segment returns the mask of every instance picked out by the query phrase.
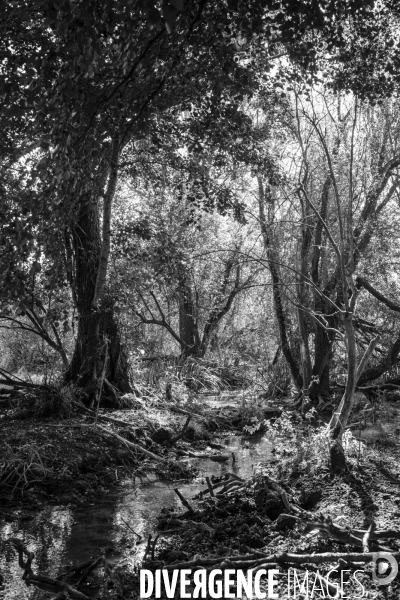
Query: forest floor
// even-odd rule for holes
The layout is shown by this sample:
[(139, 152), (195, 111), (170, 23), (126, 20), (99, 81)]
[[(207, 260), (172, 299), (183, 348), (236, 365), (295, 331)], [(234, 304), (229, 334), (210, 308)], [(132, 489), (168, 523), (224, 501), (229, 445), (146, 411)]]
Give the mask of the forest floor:
[[(400, 595), (400, 575), (387, 585), (377, 585), (372, 578), (372, 564), (358, 555), (364, 552), (389, 551), (400, 552), (400, 409), (394, 404), (382, 403), (380, 420), (363, 428), (361, 432), (362, 442), (353, 437), (350, 441), (347, 472), (341, 475), (332, 475), (327, 464), (318, 462), (318, 449), (314, 451), (314, 461), (310, 463), (303, 446), (299, 447), (305, 460), (299, 460), (294, 453), (286, 466), (286, 474), (282, 473), (282, 463), (261, 466), (250, 479), (240, 481), (233, 476), (210, 482), (214, 488), (212, 498), (206, 486), (200, 497), (190, 501), (192, 509), (182, 513), (166, 510), (160, 511), (159, 526), (160, 537), (153, 552), (149, 541), (147, 562), (142, 567), (149, 569), (189, 569), (226, 570), (274, 568), (279, 570), (276, 592), (280, 600), (291, 598), (323, 598), (335, 596), (335, 586), (342, 591), (342, 598), (398, 599)], [(129, 575), (125, 574), (124, 598), (139, 598), (139, 573)], [(300, 586), (308, 572), (309, 594), (301, 594)], [(330, 588), (324, 578), (334, 568), (338, 572), (329, 577)], [(299, 560), (290, 556), (291, 552), (304, 557)], [(260, 589), (267, 594), (267, 581)], [(195, 588), (191, 584), (189, 593)], [(180, 597), (178, 590), (174, 597)]]
[[(199, 402), (183, 407), (163, 401), (154, 401), (151, 411), (140, 402), (129, 410), (101, 412), (100, 427), (93, 426), (93, 415), (72, 412), (64, 419), (34, 414), (19, 406), (1, 413), (0, 465), (1, 487), (0, 520), (12, 521), (51, 502), (79, 503), (106, 491), (126, 477), (139, 477), (151, 471), (166, 479), (190, 479), (196, 471), (180, 457), (208, 452), (225, 459), (215, 439), (227, 429), (248, 433), (259, 424), (278, 423), (285, 435), (275, 439), (275, 460), (256, 468), (250, 477), (242, 480), (228, 473), (221, 479), (212, 478), (213, 498), (206, 486), (201, 498), (189, 499), (191, 508), (185, 512), (160, 508), (159, 538), (153, 549), (149, 540), (144, 568), (252, 568), (268, 567), (272, 561), (279, 571), (277, 592), (280, 599), (294, 597), (293, 581), (288, 580), (289, 567), (296, 566), (300, 582), (308, 569), (312, 589), (317, 568), (323, 576), (334, 567), (348, 568), (343, 577), (344, 598), (398, 599), (400, 593), (399, 576), (390, 585), (378, 586), (371, 580), (371, 565), (364, 565), (353, 558), (353, 564), (339, 563), (340, 556), (362, 552), (364, 535), (373, 521), (379, 533), (380, 540), (375, 542), (373, 530), (365, 542), (371, 551), (387, 548), (394, 552), (400, 551), (400, 537), (392, 534), (400, 531), (400, 412), (395, 404), (382, 403), (379, 421), (359, 430), (363, 443), (353, 438), (346, 474), (333, 476), (321, 454), (324, 450), (309, 433), (316, 427), (295, 412), (287, 411), (279, 415), (289, 402), (281, 401), (281, 408), (266, 402), (254, 417), (254, 406), (211, 408)], [(117, 567), (111, 577), (105, 578), (101, 598), (139, 599), (139, 572)], [(317, 582), (311, 598), (329, 597), (329, 589)], [(305, 554), (303, 563), (294, 565), (284, 553)], [(182, 438), (173, 442), (174, 436), (182, 431), (189, 411), (193, 416)], [(141, 448), (153, 453), (166, 462), (156, 461), (142, 453)], [(318, 565), (312, 556), (328, 552), (328, 557)], [(123, 425), (105, 421), (106, 416), (127, 423)], [(115, 434), (122, 436), (137, 447), (125, 445)]]
[[(233, 430), (241, 431), (240, 426), (251, 422), (252, 408), (240, 411), (228, 405), (222, 412), (220, 407), (210, 407), (200, 400), (181, 408), (180, 404), (154, 397), (149, 406), (138, 399), (129, 408), (118, 410), (100, 410), (97, 423), (94, 414), (75, 407), (69, 407), (67, 414), (48, 414), (42, 402), (32, 399), (31, 403), (15, 401), (14, 406), (0, 411), (0, 502), (0, 519), (13, 520), (16, 511), (40, 509), (43, 503), (56, 500), (61, 503), (75, 503), (85, 502), (92, 496), (105, 492), (125, 478), (141, 478), (152, 472), (167, 480), (191, 478), (196, 471), (191, 465), (179, 459), (189, 453), (181, 448), (174, 437), (183, 432), (182, 439), (190, 443), (186, 450), (203, 451), (207, 441), (220, 431)], [(214, 448), (212, 454), (219, 454)], [(188, 424), (188, 414), (192, 415)]]

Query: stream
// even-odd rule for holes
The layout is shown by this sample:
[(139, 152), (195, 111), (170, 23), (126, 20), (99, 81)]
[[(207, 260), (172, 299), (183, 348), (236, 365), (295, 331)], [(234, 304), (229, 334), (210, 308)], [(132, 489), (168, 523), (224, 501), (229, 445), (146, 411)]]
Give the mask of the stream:
[[(84, 562), (99, 554), (99, 549), (107, 549), (107, 557), (113, 562), (132, 568), (140, 561), (144, 553), (148, 535), (155, 530), (156, 519), (162, 507), (175, 507), (179, 510), (185, 510), (173, 490), (177, 486), (185, 498), (190, 499), (206, 487), (205, 476), (219, 476), (228, 471), (243, 477), (250, 477), (254, 465), (271, 459), (271, 444), (261, 433), (247, 439), (237, 435), (224, 436), (217, 441), (226, 447), (226, 451), (234, 452), (236, 460), (220, 463), (205, 459), (186, 459), (200, 469), (199, 477), (190, 482), (167, 482), (151, 477), (143, 479), (139, 484), (129, 480), (124, 481), (111, 492), (83, 506), (47, 506), (33, 517), (3, 525), (0, 529), (0, 572), (6, 580), (0, 590), (0, 598), (6, 600), (43, 600), (50, 597), (49, 593), (34, 587), (27, 587), (22, 579), (22, 573), (15, 550), (7, 541), (9, 537), (18, 537), (23, 539), (29, 549), (34, 551), (33, 571), (55, 578), (64, 568)], [(130, 556), (126, 553), (122, 556), (115, 550), (123, 540), (132, 542)], [(143, 536), (143, 541), (136, 546), (134, 542), (135, 537), (131, 529)]]

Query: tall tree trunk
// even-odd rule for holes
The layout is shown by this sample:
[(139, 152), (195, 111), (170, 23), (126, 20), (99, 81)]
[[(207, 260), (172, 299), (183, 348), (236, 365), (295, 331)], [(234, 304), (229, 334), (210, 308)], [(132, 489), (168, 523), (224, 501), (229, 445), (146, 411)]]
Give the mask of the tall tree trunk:
[(66, 373), (66, 380), (74, 382), (86, 391), (90, 398), (97, 392), (105, 358), (108, 353), (108, 362), (106, 374), (107, 382), (116, 388), (119, 392), (124, 393), (131, 391), (127, 370), (127, 362), (121, 345), (117, 322), (113, 313), (113, 303), (111, 297), (105, 295), (96, 310), (92, 307), (99, 267), (100, 245), (99, 221), (96, 204), (89, 198), (81, 199), (77, 221), (72, 227), (72, 246), (75, 262), (74, 277), (72, 282), (75, 301), (78, 314), (78, 330), (75, 348), (71, 363)]
[(296, 359), (289, 342), (288, 335), (287, 317), (285, 313), (281, 291), (281, 285), (277, 263), (278, 263), (274, 248), (271, 229), (267, 221), (265, 210), (265, 203), (266, 199), (261, 175), (258, 175), (258, 183), (259, 193), (258, 197), (260, 222), (264, 245), (267, 255), (269, 270), (271, 275), (275, 312), (277, 321), (282, 352), (289, 367), (293, 381), (298, 389), (301, 390), (303, 386), (303, 379)]
[[(314, 362), (312, 370), (312, 382), (309, 389), (309, 396), (314, 402), (318, 401), (322, 398), (329, 398), (330, 394), (330, 363), (332, 359), (332, 348), (335, 337), (335, 333), (331, 331), (327, 331), (321, 326), (317, 326), (314, 341), (314, 346), (315, 350), (314, 357)], [(327, 306), (319, 301), (317, 305), (319, 311), (325, 312), (327, 324), (333, 329), (337, 326), (337, 319), (336, 315), (329, 315), (329, 311), (332, 312), (332, 308)], [(324, 311), (321, 310), (324, 305)]]
[(191, 287), (186, 273), (182, 271), (179, 274), (179, 282), (180, 286), (179, 295), (179, 335), (181, 347), (181, 359), (191, 356), (198, 357), (201, 355), (201, 348), (199, 332), (195, 313), (195, 309)]

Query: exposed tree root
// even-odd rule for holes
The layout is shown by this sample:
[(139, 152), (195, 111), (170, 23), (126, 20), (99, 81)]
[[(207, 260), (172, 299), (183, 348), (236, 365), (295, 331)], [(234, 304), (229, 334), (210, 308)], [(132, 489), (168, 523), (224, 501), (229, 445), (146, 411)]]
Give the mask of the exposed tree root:
[[(105, 561), (103, 556), (98, 557), (93, 561), (71, 570), (62, 576), (64, 577), (68, 574), (79, 569), (85, 569), (78, 583), (76, 588), (61, 579), (55, 579), (45, 576), (39, 575), (35, 575), (32, 570), (31, 565), (34, 558), (34, 553), (29, 551), (21, 540), (17, 538), (10, 538), (9, 540), (12, 544), (18, 553), (19, 559), (19, 565), (24, 571), (22, 578), (28, 586), (33, 585), (42, 589), (56, 594), (54, 600), (66, 599), (70, 598), (73, 600), (90, 600), (87, 595), (77, 589), (84, 581), (87, 577), (100, 563)], [(26, 555), (26, 560), (23, 559)]]

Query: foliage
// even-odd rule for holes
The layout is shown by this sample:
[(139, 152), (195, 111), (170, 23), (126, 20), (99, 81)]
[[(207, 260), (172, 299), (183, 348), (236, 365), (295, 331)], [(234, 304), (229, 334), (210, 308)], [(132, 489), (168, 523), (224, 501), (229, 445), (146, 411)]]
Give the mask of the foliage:
[(312, 427), (311, 422), (316, 412), (312, 410), (305, 415), (306, 424), (302, 426), (295, 422), (295, 417), (289, 413), (284, 413), (272, 423), (268, 423), (267, 435), (273, 444), (273, 452), (276, 463), (276, 469), (280, 477), (298, 477), (303, 473), (316, 473), (329, 464), (329, 437), (326, 426)]

